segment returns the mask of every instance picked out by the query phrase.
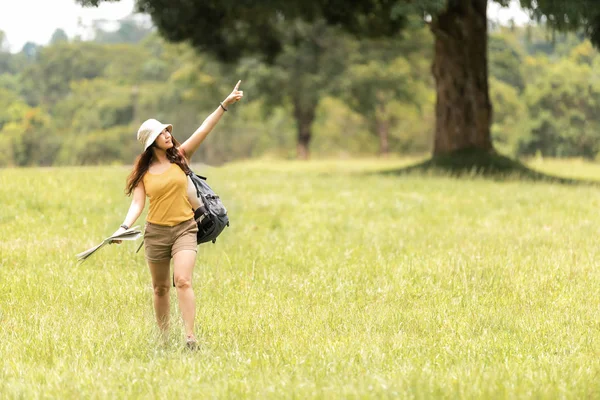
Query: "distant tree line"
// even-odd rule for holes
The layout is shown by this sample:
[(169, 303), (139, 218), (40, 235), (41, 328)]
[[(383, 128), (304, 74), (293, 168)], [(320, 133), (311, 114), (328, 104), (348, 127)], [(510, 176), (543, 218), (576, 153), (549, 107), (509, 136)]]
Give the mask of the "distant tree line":
[[(185, 43), (168, 43), (155, 31), (132, 20), (124, 20), (116, 31), (105, 31), (97, 26), (95, 41), (71, 40), (62, 30), (57, 30), (46, 47), (27, 43), (19, 53), (9, 53), (3, 33), (0, 38), (0, 166), (67, 165), (130, 163), (140, 150), (134, 134), (142, 120), (152, 117), (174, 124), (175, 137), (184, 141), (240, 78), (246, 95), (243, 103), (236, 104), (198, 152), (197, 160), (213, 164), (241, 158), (265, 157), (300, 158), (316, 157), (424, 154), (433, 149), (436, 93), (431, 67), (434, 38), (427, 28), (414, 25), (404, 30), (401, 37), (358, 38), (320, 21), (298, 21), (278, 28), (284, 33), (282, 50), (269, 62), (249, 53), (233, 64), (224, 62)], [(511, 156), (583, 157), (596, 160), (600, 151), (599, 78), (600, 55), (583, 35), (555, 33), (541, 25), (489, 27), (489, 72), (490, 96), (493, 106), (491, 134), (496, 149)]]

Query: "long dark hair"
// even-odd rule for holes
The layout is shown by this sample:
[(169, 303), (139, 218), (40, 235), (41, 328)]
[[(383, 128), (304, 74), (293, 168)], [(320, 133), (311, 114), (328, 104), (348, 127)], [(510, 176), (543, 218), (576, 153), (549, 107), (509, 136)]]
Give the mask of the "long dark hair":
[[(144, 174), (148, 171), (153, 155), (153, 147), (155, 147), (155, 143), (151, 144), (144, 152), (137, 157), (132, 170), (127, 179), (125, 191), (126, 195), (130, 196), (135, 188), (143, 178)], [(173, 143), (173, 147), (169, 148), (166, 152), (167, 159), (172, 163), (177, 164), (187, 175), (190, 171), (190, 170), (186, 159), (179, 148), (180, 144), (172, 135), (171, 139)]]

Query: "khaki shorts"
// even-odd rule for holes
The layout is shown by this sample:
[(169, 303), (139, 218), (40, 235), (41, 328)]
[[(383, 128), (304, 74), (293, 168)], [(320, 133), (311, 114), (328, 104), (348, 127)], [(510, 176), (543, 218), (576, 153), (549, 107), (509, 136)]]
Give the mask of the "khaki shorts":
[(146, 259), (150, 261), (161, 261), (172, 258), (178, 252), (182, 250), (190, 250), (197, 251), (197, 235), (198, 229), (197, 224), (194, 219), (190, 219), (172, 227), (154, 224), (146, 221), (144, 236), (145, 252)]

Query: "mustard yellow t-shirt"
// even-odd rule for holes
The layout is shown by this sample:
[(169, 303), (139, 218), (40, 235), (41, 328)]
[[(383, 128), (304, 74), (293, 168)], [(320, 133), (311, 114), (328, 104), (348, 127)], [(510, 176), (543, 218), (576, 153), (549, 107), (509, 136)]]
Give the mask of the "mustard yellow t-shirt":
[(146, 194), (149, 198), (149, 209), (147, 221), (159, 225), (174, 226), (182, 222), (193, 218), (194, 214), (190, 203), (187, 196), (187, 188), (188, 184), (186, 175), (177, 164), (172, 163), (165, 172), (158, 174), (153, 174), (148, 171), (144, 174), (143, 181)]

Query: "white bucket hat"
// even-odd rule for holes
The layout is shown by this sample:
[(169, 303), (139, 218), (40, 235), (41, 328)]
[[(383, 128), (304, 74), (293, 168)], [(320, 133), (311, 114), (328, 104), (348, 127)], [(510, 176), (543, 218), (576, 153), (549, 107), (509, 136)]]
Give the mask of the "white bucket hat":
[(145, 150), (152, 145), (152, 144), (165, 128), (169, 130), (170, 133), (172, 133), (172, 124), (163, 124), (155, 119), (148, 119), (141, 125), (137, 133), (137, 137), (138, 141), (142, 144)]

